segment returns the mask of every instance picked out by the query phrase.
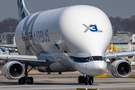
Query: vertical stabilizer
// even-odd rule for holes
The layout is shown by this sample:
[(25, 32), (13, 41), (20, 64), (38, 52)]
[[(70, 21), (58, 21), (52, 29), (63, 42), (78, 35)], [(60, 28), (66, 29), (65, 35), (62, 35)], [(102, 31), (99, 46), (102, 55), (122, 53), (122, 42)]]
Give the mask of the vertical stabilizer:
[(20, 21), (27, 16), (31, 14), (29, 12), (25, 6), (24, 0), (17, 0), (18, 10), (19, 15), (19, 19)]

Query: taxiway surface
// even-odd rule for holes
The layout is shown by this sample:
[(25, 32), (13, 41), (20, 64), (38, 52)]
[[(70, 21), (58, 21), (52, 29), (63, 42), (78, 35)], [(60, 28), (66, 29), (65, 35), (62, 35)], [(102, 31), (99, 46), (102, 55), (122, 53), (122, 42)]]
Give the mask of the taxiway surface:
[(135, 90), (135, 78), (95, 78), (94, 81), (93, 85), (90, 85), (78, 84), (78, 78), (76, 78), (80, 75), (82, 75), (78, 72), (75, 72), (71, 73), (64, 73), (60, 75), (56, 73), (48, 75), (49, 74), (39, 75), (28, 75), (31, 76), (34, 78), (34, 84), (32, 85), (18, 85), (18, 81), (16, 80), (9, 80), (4, 77), (5, 76), (0, 76), (0, 90), (76, 90), (76, 88), (94, 88), (102, 90), (128, 90), (126, 89), (131, 90)]

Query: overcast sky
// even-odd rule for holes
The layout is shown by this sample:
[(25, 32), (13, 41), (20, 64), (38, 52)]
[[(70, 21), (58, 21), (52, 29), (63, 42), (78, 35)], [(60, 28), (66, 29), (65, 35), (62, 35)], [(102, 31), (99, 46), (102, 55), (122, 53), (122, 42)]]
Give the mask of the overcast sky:
[[(45, 10), (57, 8), (70, 6), (73, 5), (90, 5), (95, 6), (99, 8), (105, 12), (108, 16), (108, 17), (112, 16), (114, 17), (119, 16), (123, 18), (128, 18), (132, 16), (133, 15), (135, 15), (135, 0), (25, 0), (26, 6), (28, 9), (30, 13), (32, 13), (40, 11), (45, 11)], [(13, 17), (11, 18), (16, 18), (18, 19), (17, 1), (18, 0), (0, 0), (0, 21), (1, 21), (6, 18)]]

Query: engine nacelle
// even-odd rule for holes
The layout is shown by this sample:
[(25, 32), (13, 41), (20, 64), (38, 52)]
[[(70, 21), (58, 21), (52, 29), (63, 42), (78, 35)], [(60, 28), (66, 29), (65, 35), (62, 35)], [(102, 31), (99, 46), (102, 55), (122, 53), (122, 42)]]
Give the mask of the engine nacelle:
[(8, 62), (3, 66), (2, 71), (3, 75), (8, 79), (17, 79), (21, 78), (24, 74), (25, 70), (23, 64), (19, 63), (21, 62), (15, 61), (12, 61)]
[(128, 61), (124, 60), (118, 60), (114, 61), (109, 67), (109, 70), (112, 74), (114, 77), (123, 77), (121, 78), (126, 77), (127, 77), (131, 74), (132, 70), (132, 66), (131, 65)]

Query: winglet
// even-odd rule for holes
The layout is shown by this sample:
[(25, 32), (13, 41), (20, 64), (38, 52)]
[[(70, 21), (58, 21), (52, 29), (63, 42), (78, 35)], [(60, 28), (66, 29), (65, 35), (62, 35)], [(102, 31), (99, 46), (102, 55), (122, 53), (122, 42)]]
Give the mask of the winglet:
[(31, 14), (29, 12), (25, 6), (24, 0), (17, 0), (18, 10), (19, 15), (19, 19), (20, 21), (27, 16)]

